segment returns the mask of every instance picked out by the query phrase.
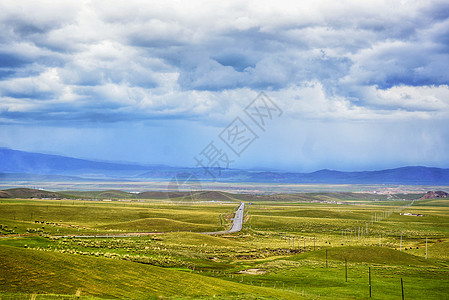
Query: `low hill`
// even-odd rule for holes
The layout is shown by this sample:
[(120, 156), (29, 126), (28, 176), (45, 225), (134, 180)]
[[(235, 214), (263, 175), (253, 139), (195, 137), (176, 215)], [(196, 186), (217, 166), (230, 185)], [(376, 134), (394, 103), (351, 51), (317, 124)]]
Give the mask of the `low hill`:
[(202, 192), (198, 192), (196, 193), (194, 198), (196, 199), (205, 200), (226, 201), (234, 201), (233, 197), (232, 196), (234, 195), (225, 192), (215, 191), (204, 191)]
[(0, 193), (0, 198), (66, 198), (71, 196), (64, 194), (60, 193), (34, 189), (24, 188), (14, 188), (12, 189), (1, 190)]
[(136, 194), (123, 191), (119, 190), (107, 190), (103, 191), (66, 191), (60, 192), (66, 194), (67, 194), (81, 198), (94, 199), (134, 199), (136, 198)]
[(150, 191), (145, 191), (147, 192), (142, 192), (137, 194), (136, 197), (143, 199), (163, 199), (172, 198), (183, 197), (187, 196), (187, 193), (181, 192), (174, 192), (166, 193), (168, 192)]
[[(43, 190), (24, 188), (14, 188), (12, 189), (0, 190), (0, 198), (53, 198), (60, 199), (64, 198), (71, 199), (126, 199), (130, 200), (137, 199), (162, 199), (164, 200), (171, 199), (175, 201), (179, 200), (212, 201), (245, 201), (249, 202), (266, 201), (289, 201), (312, 202), (318, 201), (320, 202), (337, 201), (384, 200), (388, 199), (383, 195), (345, 192), (313, 193), (273, 194), (267, 195), (232, 193), (217, 191), (213, 191), (179, 192), (159, 192), (151, 191), (138, 193), (134, 193), (118, 190), (90, 191), (67, 191), (55, 192)], [(424, 199), (433, 199), (431, 198), (421, 198)], [(401, 195), (402, 198), (407, 195)]]
[(5, 246), (0, 246), (0, 279), (0, 298), (2, 293), (22, 293), (23, 297), (16, 297), (25, 299), (28, 293), (57, 294), (74, 295), (77, 291), (83, 296), (87, 295), (105, 298), (134, 299), (154, 299), (158, 297), (193, 298), (227, 298), (256, 299), (297, 299), (297, 294), (292, 292), (252, 286), (185, 272), (127, 261), (54, 252), (49, 252)]
[(448, 198), (449, 196), (449, 194), (443, 191), (428, 191), (425, 195), (420, 198), (421, 199), (431, 199), (444, 198)]

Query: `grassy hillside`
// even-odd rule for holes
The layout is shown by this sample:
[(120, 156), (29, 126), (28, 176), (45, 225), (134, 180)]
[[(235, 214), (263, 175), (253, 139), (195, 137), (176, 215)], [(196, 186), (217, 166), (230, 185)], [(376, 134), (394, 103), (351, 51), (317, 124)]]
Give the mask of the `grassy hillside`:
[[(422, 257), (409, 254), (405, 251), (399, 251), (382, 247), (367, 247), (353, 246), (351, 247), (339, 247), (327, 249), (328, 261), (338, 261), (343, 262), (345, 259), (352, 263), (363, 263), (373, 265), (405, 265), (422, 266), (433, 267), (433, 261), (427, 260)], [(304, 260), (314, 260), (325, 261), (326, 251), (322, 249), (320, 250), (306, 253), (292, 257), (291, 259), (299, 261)]]
[(136, 194), (126, 192), (118, 190), (107, 190), (103, 191), (65, 191), (60, 193), (68, 194), (81, 198), (89, 198), (108, 199), (106, 198), (115, 199), (119, 198), (122, 199), (136, 199)]
[(91, 295), (112, 298), (146, 299), (160, 297), (188, 298), (193, 297), (243, 297), (247, 299), (263, 298), (272, 299), (293, 299), (298, 296), (295, 293), (252, 286), (190, 273), (119, 260), (89, 257), (77, 255), (40, 251), (4, 246), (0, 246), (0, 278), (0, 290), (3, 292), (28, 294), (35, 293), (66, 294), (75, 294), (79, 289), (82, 295)]
[[(325, 193), (314, 195), (271, 195), (276, 201), (247, 201), (243, 232), (218, 236), (203, 235), (195, 232), (221, 230), (228, 226), (238, 204), (234, 200), (235, 195), (221, 192), (204, 192), (202, 201), (183, 202), (159, 199), (124, 201), (100, 201), (21, 199), (0, 199), (0, 299), (18, 294), (17, 298), (27, 298), (34, 293), (47, 293), (63, 295), (87, 295), (104, 298), (153, 298), (157, 297), (190, 298), (258, 298), (286, 299), (290, 298), (321, 299), (349, 298), (368, 299), (368, 267), (372, 272), (373, 299), (401, 299), (400, 278), (404, 281), (405, 299), (445, 299), (449, 284), (449, 206), (446, 199), (418, 200), (414, 202), (394, 199), (369, 199), (362, 194), (358, 200), (355, 194), (338, 194), (347, 203), (341, 204), (326, 200), (322, 202), (291, 202), (294, 197), (330, 199), (331, 195)], [(423, 215), (421, 217), (400, 215), (400, 211)], [(345, 280), (345, 258), (348, 264), (348, 281)]]

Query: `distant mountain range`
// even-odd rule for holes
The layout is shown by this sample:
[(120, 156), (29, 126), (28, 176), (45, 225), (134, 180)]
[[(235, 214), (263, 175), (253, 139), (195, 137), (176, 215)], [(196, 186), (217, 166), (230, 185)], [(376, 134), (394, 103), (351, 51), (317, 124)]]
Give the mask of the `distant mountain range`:
[[(212, 180), (205, 173), (202, 168), (183, 168), (158, 165), (145, 165), (121, 163), (101, 162), (54, 155), (26, 152), (4, 148), (0, 148), (0, 181), (51, 181), (122, 180), (141, 181), (147, 180), (169, 181), (175, 176), (185, 178), (191, 175), (199, 180)], [(417, 166), (408, 166), (399, 168), (375, 171), (345, 172), (330, 170), (322, 170), (310, 173), (283, 172), (271, 171), (257, 171), (233, 169), (226, 169), (214, 170), (216, 174), (220, 173), (216, 180), (222, 182), (261, 182), (284, 183), (371, 184), (435, 185), (449, 185), (449, 169)]]
[(70, 175), (74, 176), (81, 175), (101, 176), (103, 172), (107, 177), (117, 173), (121, 175), (126, 174), (138, 174), (149, 169), (151, 167), (138, 165), (117, 163), (101, 162), (74, 158), (62, 156), (28, 152), (21, 151), (4, 148), (0, 148), (0, 172), (39, 174), (47, 174)]

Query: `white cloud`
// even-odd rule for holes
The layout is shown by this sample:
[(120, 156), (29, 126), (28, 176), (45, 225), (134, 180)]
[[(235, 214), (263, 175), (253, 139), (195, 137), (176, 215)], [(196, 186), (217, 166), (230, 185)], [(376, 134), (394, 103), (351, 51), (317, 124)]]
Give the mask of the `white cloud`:
[(67, 113), (77, 111), (76, 118), (91, 118), (91, 112), (122, 114), (117, 120), (151, 117), (210, 119), (224, 120), (260, 90), (265, 90), (296, 116), (319, 119), (381, 120), (437, 117), (444, 118), (447, 108), (446, 96), (449, 61), (442, 41), (449, 29), (449, 21), (434, 17), (436, 8), (446, 5), (442, 2), (403, 1), (394, 3), (387, 1), (313, 1), (295, 2), (287, 1), (213, 2), (195, 1), (183, 2), (173, 1), (155, 2), (133, 1), (60, 1), (56, 4), (45, 1), (21, 2), (3, 0), (0, 6), (0, 27), (6, 32), (0, 40), (0, 59), (9, 63), (0, 70), (8, 74), (0, 78), (0, 95), (4, 110), (14, 105), (12, 99), (17, 98), (24, 112), (28, 108), (55, 111), (59, 109)]
[(52, 68), (42, 73), (37, 76), (20, 78), (14, 78), (10, 80), (0, 82), (0, 90), (13, 98), (15, 97), (20, 98), (29, 98), (28, 102), (32, 102), (32, 98), (36, 98), (40, 99), (42, 96), (48, 99), (52, 99), (55, 94), (62, 92), (64, 89), (64, 85), (60, 82), (58, 73), (56, 69)]
[(370, 104), (390, 108), (388, 107), (403, 109), (407, 111), (419, 111), (428, 112), (429, 116), (435, 116), (446, 117), (449, 112), (449, 88), (446, 84), (439, 86), (397, 86), (383, 90), (372, 87), (369, 90), (368, 94), (366, 95)]
[[(0, 3), (0, 122), (8, 130), (1, 130), (2, 141), (7, 140), (10, 146), (23, 145), (30, 148), (41, 143), (41, 135), (56, 132), (57, 137), (50, 146), (69, 152), (75, 148), (86, 156), (90, 153), (84, 144), (102, 144), (101, 156), (114, 148), (116, 158), (126, 152), (129, 158), (164, 157), (164, 162), (176, 161), (183, 164), (233, 119), (243, 113), (242, 109), (262, 90), (284, 110), (283, 118), (248, 153), (247, 166), (263, 161), (272, 166), (304, 166), (309, 170), (325, 167), (336, 168), (355, 165), (370, 167), (420, 163), (430, 164), (447, 163), (448, 131), (445, 127), (449, 110), (448, 1), (341, 1), (321, 0), (293, 1), (128, 1), (21, 1), (5, 0)], [(191, 144), (192, 140), (205, 142), (201, 145)], [(189, 146), (188, 155), (179, 151)]]

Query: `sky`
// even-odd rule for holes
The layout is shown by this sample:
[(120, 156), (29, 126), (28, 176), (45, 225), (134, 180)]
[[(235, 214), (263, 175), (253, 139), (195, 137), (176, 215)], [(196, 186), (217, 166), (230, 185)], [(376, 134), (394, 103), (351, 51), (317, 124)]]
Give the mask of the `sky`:
[(235, 168), (299, 171), (303, 172), (324, 169), (348, 171), (384, 169), (413, 165), (449, 168), (449, 1), (134, 1), (48, 1), (39, 0), (29, 1), (1, 0), (0, 8), (0, 147), (106, 161), (115, 161), (178, 166), (199, 166), (199, 162)]

